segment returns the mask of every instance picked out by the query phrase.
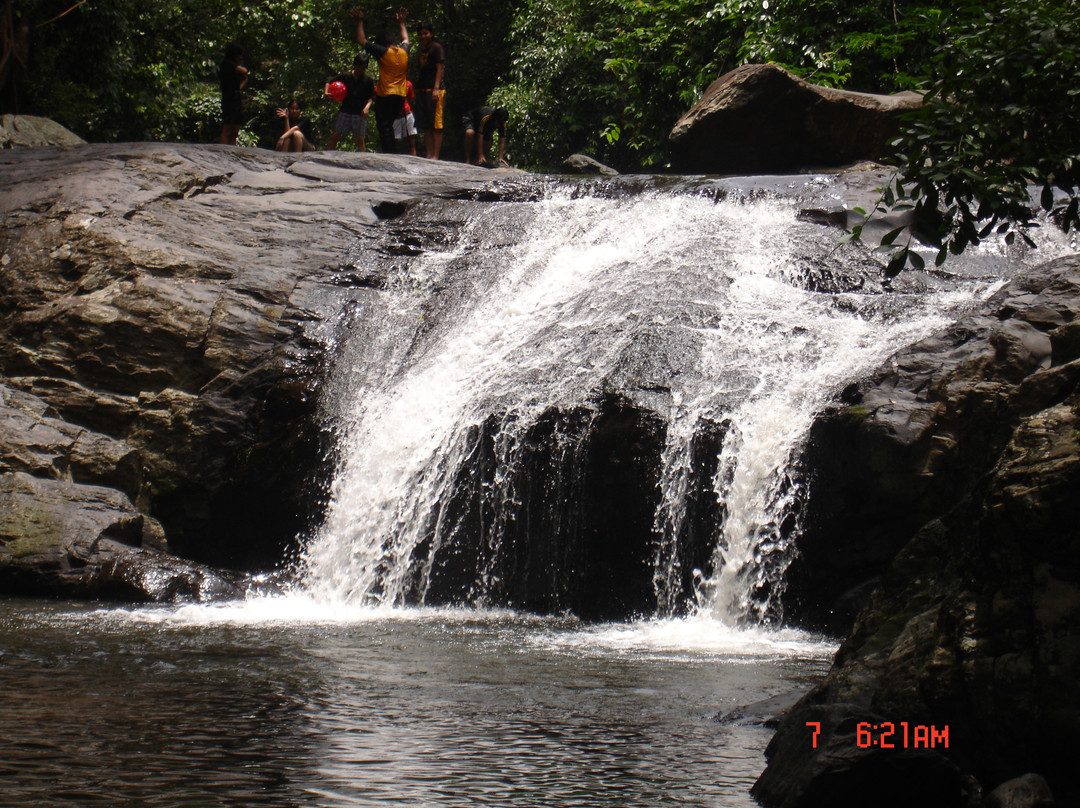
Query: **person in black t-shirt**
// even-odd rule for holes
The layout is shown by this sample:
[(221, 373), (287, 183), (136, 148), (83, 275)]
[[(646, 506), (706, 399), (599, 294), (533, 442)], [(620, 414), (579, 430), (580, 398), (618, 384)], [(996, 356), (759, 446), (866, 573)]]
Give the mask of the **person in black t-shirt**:
[(465, 160), (467, 164), (487, 165), (487, 153), (491, 150), (495, 132), (499, 132), (497, 166), (510, 166), (505, 159), (506, 132), (509, 113), (505, 108), (495, 108), (484, 106), (469, 111), (462, 117), (462, 124), (465, 131)]
[(415, 57), (419, 68), (416, 86), (416, 99), (413, 105), (417, 128), (424, 130), (424, 141), (426, 158), (439, 160), (443, 134), (443, 121), (445, 90), (444, 74), (445, 64), (445, 50), (442, 44), (434, 39), (431, 22), (424, 21), (419, 24), (417, 37), (421, 46)]
[(297, 152), (314, 150), (315, 148), (310, 139), (310, 123), (309, 119), (302, 117), (300, 103), (294, 99), (284, 108), (277, 109), (276, 113), (278, 117), (284, 118), (284, 131), (277, 141), (275, 150), (289, 152)]
[(341, 104), (333, 129), (327, 144), (327, 149), (336, 149), (341, 136), (351, 134), (355, 137), (357, 150), (363, 153), (366, 149), (366, 136), (368, 116), (375, 94), (374, 81), (365, 73), (370, 57), (364, 53), (356, 56), (350, 73), (338, 75), (326, 82), (324, 92), (326, 96), (331, 97), (330, 86), (335, 81), (343, 83), (346, 87), (347, 93)]
[(248, 79), (248, 70), (242, 66), (243, 50), (239, 44), (232, 43), (226, 47), (223, 61), (219, 69), (219, 78), (221, 94), (222, 128), (219, 143), (235, 146), (243, 119), (241, 93)]

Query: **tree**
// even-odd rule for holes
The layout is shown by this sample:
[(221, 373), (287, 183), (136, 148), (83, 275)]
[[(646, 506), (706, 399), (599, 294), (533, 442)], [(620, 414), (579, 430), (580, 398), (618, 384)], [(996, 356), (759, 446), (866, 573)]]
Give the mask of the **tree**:
[[(885, 274), (892, 277), (908, 266), (921, 268), (925, 262), (917, 250), (918, 244), (936, 250), (937, 265), (996, 233), (1011, 244), (1018, 235), (1030, 244), (1040, 208), (1067, 230), (1080, 226), (1080, 138), (1077, 134), (1080, 117), (1080, 8), (1071, 0), (1038, 0), (1019, 6), (1001, 3), (988, 10), (984, 4), (960, 8), (946, 20), (932, 55), (924, 108), (909, 116), (904, 134), (896, 141), (898, 169), (873, 212), (909, 210), (911, 226), (890, 231), (883, 239), (882, 249), (891, 255)], [(859, 238), (861, 228), (854, 228), (852, 235)]]
[(668, 161), (666, 139), (676, 120), (696, 103), (708, 85), (720, 75), (748, 61), (776, 63), (819, 84), (883, 93), (914, 87), (918, 70), (929, 50), (925, 29), (944, 8), (944, 3), (924, 2), (914, 6), (895, 0), (871, 0), (855, 5), (839, 0), (528, 0), (515, 15), (511, 33), (513, 60), (509, 80), (496, 89), (495, 100), (510, 108), (515, 125), (515, 148), (525, 164), (548, 168), (574, 151), (585, 151), (623, 170), (664, 169)]

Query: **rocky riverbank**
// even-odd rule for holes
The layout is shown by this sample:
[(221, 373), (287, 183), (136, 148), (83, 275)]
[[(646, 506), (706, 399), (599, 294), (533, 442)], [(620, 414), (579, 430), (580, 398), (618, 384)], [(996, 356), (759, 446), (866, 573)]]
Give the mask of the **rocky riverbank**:
[[(296, 155), (214, 146), (123, 144), (4, 151), (0, 156), (2, 233), (0, 241), (0, 590), (12, 592), (157, 600), (238, 593), (234, 577), (200, 565), (249, 570), (270, 568), (288, 553), (312, 518), (327, 454), (311, 396), (325, 367), (330, 324), (344, 309), (375, 293), (364, 280), (341, 272), (342, 258), (357, 238), (423, 195), (472, 195), (511, 173), (408, 158), (340, 153)], [(158, 564), (159, 576), (143, 571)]]
[[(0, 592), (163, 601), (238, 596), (251, 581), (243, 573), (269, 569), (288, 556), (320, 510), (333, 442), (319, 418), (317, 396), (343, 329), (380, 308), (380, 291), (398, 260), (452, 235), (455, 222), (391, 222), (421, 197), (493, 199), (517, 174), (403, 157), (333, 153), (287, 155), (228, 147), (138, 144), (4, 152), (0, 157), (0, 466)], [(815, 425), (803, 464), (811, 480), (799, 557), (789, 570), (788, 613), (808, 626), (850, 633), (827, 680), (788, 712), (769, 751), (769, 765), (754, 792), (768, 806), (975, 805), (997, 784), (1033, 770), (1045, 776), (1061, 803), (1077, 800), (1068, 753), (1080, 729), (1080, 560), (1076, 492), (1080, 486), (1080, 258), (1070, 256), (1020, 274), (970, 317), (893, 357), (876, 375), (853, 383)], [(658, 429), (636, 374), (607, 401), (586, 460), (604, 509), (587, 507), (609, 544), (596, 566), (610, 567), (609, 555), (646, 552), (653, 509), (639, 506), (654, 488)], [(883, 725), (948, 729), (948, 747), (882, 748)], [(450, 598), (469, 587), (453, 564), (437, 571)], [(358, 242), (379, 253), (360, 272), (346, 254)], [(844, 207), (806, 211), (813, 222), (834, 223), (844, 218)], [(634, 611), (639, 600), (608, 595), (610, 610)], [(619, 571), (616, 577), (646, 591), (650, 580)], [(535, 455), (543, 462), (554, 455), (537, 433)], [(608, 590), (612, 575), (585, 582)], [(527, 607), (566, 608), (541, 598)]]
[(803, 614), (847, 631), (845, 609), (874, 592), (840, 649), (830, 675), (787, 715), (768, 751), (769, 765), (753, 792), (768, 806), (962, 806), (1005, 803), (981, 800), (1000, 784), (1034, 771), (1045, 777), (1062, 806), (1080, 801), (1071, 754), (1080, 726), (1080, 466), (1080, 256), (1051, 261), (1014, 279), (977, 312), (938, 334), (897, 354), (874, 376), (848, 389), (839, 404), (817, 422), (805, 462), (814, 479), (802, 556), (791, 569), (794, 599), (804, 599)]

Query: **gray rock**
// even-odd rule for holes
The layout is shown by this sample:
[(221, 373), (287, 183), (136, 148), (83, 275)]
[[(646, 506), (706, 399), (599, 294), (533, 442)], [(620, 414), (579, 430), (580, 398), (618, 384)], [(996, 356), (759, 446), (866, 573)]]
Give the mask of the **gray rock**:
[(562, 165), (564, 170), (568, 173), (581, 174), (598, 174), (604, 176), (616, 176), (620, 173), (612, 168), (603, 164), (591, 157), (580, 154), (573, 154), (564, 160)]
[[(964, 776), (941, 787), (935, 804), (961, 805), (974, 791), (963, 782), (997, 782), (1001, 772), (1040, 771), (1064, 803), (1078, 799), (1071, 749), (1080, 731), (1080, 658), (1075, 651), (1080, 631), (1080, 497), (1080, 391), (1080, 363), (1068, 324), (1080, 314), (1080, 255), (1045, 264), (1010, 283), (985, 308), (938, 335), (896, 355), (881, 372), (848, 394), (849, 406), (826, 418), (810, 462), (823, 459), (811, 504), (832, 494), (830, 517), (817, 511), (820, 542), (803, 549), (817, 560), (817, 583), (851, 577), (861, 548), (875, 543), (882, 558), (898, 543), (901, 547), (837, 654), (828, 678), (789, 712), (767, 752), (769, 763), (754, 792), (765, 805), (811, 805), (806, 796), (824, 789), (862, 787), (843, 756), (857, 753), (849, 739), (826, 753), (805, 743), (805, 722), (823, 714), (835, 728), (863, 720), (867, 710), (884, 720), (949, 729), (949, 745), (935, 750)], [(912, 762), (905, 775), (913, 781), (942, 771), (939, 763), (923, 757)]]
[(10, 593), (157, 602), (187, 600), (197, 601), (242, 595), (239, 579), (168, 555), (152, 548), (160, 544), (161, 530), (154, 519), (138, 512), (124, 494), (109, 488), (36, 478), (23, 472), (0, 473), (0, 590)]
[(888, 141), (898, 133), (898, 115), (922, 105), (919, 94), (876, 95), (831, 89), (808, 83), (776, 65), (744, 65), (718, 78), (705, 92), (700, 101), (676, 123), (669, 136), (674, 166), (684, 172), (730, 174), (764, 174), (814, 168), (844, 166), (861, 161), (876, 161), (885, 155)]
[(985, 808), (1052, 808), (1056, 804), (1053, 793), (1045, 779), (1039, 774), (1030, 773), (1001, 784), (988, 794), (984, 802)]
[(134, 500), (139, 497), (143, 484), (141, 459), (137, 450), (125, 443), (61, 420), (47, 403), (35, 396), (0, 383), (0, 471), (22, 471), (39, 477), (108, 486), (118, 489)]
[[(318, 510), (320, 471), (332, 464), (314, 394), (323, 374), (330, 327), (344, 311), (376, 293), (349, 275), (346, 253), (359, 236), (384, 227), (378, 217), (404, 212), (418, 197), (479, 195), (495, 181), (510, 182), (520, 172), (496, 171), (402, 156), (317, 152), (295, 155), (230, 147), (171, 144), (98, 144), (69, 148), (0, 151), (0, 217), (0, 473), (29, 475), (43, 486), (72, 485), (71, 494), (85, 516), (100, 535), (102, 508), (133, 530), (143, 514), (140, 550), (167, 547), (178, 555), (218, 566), (267, 569), (279, 561)], [(104, 506), (81, 485), (112, 488), (125, 501)], [(23, 503), (35, 495), (20, 488)]]
[(84, 140), (52, 120), (36, 116), (4, 114), (0, 120), (0, 149), (21, 148), (30, 148), (47, 146), (71, 147), (86, 144)]
[(839, 633), (849, 629), (851, 621), (834, 621), (830, 615), (852, 609), (839, 603), (846, 593), (865, 588), (922, 526), (950, 511), (995, 466), (1023, 418), (1058, 404), (1080, 378), (1080, 355), (1071, 323), (1080, 316), (1080, 258), (1068, 257), (1034, 269), (1008, 284), (981, 309), (945, 330), (894, 355), (879, 372), (846, 390), (843, 400), (822, 415), (814, 425), (803, 463), (814, 471), (799, 556), (788, 571), (789, 594), (804, 623)]

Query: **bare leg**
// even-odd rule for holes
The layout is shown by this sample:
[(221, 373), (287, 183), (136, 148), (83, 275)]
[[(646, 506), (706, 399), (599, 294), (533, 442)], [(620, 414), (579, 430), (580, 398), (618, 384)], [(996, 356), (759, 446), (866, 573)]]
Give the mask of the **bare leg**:
[(475, 131), (470, 129), (465, 132), (464, 146), (465, 152), (465, 164), (472, 164), (473, 151), (475, 146)]
[(425, 137), (424, 141), (425, 145), (426, 157), (437, 161), (441, 150), (443, 130), (435, 129), (429, 129), (425, 131)]
[(228, 124), (223, 125), (219, 143), (229, 145), (235, 145), (237, 141), (240, 125), (238, 124)]

